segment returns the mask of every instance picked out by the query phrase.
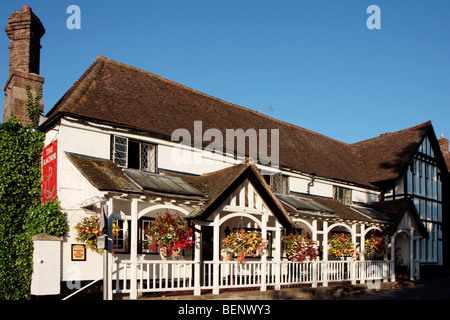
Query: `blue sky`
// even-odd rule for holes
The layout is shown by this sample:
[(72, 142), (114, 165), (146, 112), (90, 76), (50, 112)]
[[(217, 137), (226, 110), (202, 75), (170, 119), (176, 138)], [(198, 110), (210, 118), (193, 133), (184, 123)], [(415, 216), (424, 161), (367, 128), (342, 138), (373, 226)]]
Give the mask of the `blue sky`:
[[(349, 143), (360, 141), (385, 133), (403, 129), (431, 120), (437, 136), (443, 133), (450, 138), (450, 1), (442, 0), (339, 0), (298, 0), (294, 1), (232, 0), (109, 1), (105, 0), (1, 0), (0, 5), (0, 25), (6, 26), (8, 17), (24, 5), (29, 5), (45, 26), (47, 32), (42, 39), (41, 62), (41, 76), (45, 77), (44, 92), (45, 114), (53, 106), (99, 55), (137, 67), (238, 105), (263, 112), (270, 116)], [(4, 31), (0, 31), (0, 77), (5, 83), (8, 75), (9, 41)], [(377, 5), (381, 11), (381, 30), (369, 30), (365, 22), (370, 16), (366, 11), (369, 5)], [(66, 22), (70, 15), (66, 13), (68, 5), (78, 5), (81, 10), (81, 29), (67, 29)]]

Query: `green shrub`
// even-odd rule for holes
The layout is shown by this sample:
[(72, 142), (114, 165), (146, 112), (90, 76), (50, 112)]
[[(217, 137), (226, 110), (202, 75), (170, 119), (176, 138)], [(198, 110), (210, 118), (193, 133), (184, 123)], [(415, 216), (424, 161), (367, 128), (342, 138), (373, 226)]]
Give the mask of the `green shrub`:
[(30, 237), (38, 233), (45, 232), (51, 235), (62, 236), (67, 232), (67, 223), (58, 201), (52, 201), (41, 205), (41, 157), (45, 134), (28, 125), (24, 126), (12, 116), (8, 121), (0, 125), (0, 299), (7, 300), (29, 299), (32, 269), (33, 244)]

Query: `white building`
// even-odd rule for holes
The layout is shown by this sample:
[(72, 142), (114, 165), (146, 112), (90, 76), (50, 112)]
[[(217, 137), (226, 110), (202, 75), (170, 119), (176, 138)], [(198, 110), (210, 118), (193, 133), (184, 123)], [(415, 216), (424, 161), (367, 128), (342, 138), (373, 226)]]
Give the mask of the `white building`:
[[(347, 144), (207, 95), (142, 70), (99, 56), (50, 111), (41, 125), (46, 134), (44, 154), (55, 154), (48, 163), (56, 177), (53, 184), (43, 184), (50, 198), (56, 195), (68, 217), (70, 232), (61, 241), (60, 272), (54, 277), (60, 284), (60, 292), (50, 292), (44, 285), (32, 287), (35, 295), (58, 294), (67, 295), (68, 289), (77, 288), (103, 278), (103, 267), (107, 265), (109, 299), (116, 293), (130, 293), (132, 299), (145, 292), (180, 290), (191, 290), (197, 294), (207, 288), (218, 294), (222, 288), (243, 286), (272, 287), (301, 283), (324, 286), (333, 281), (365, 282), (372, 279), (395, 280), (394, 262), (404, 266), (410, 278), (419, 277), (419, 267), (443, 267), (447, 259), (445, 253), (448, 213), (448, 170), (430, 121), (355, 144)], [(144, 230), (157, 215), (167, 212), (179, 214), (195, 228), (195, 247), (184, 252), (182, 260), (161, 260), (160, 255), (149, 248)], [(268, 243), (264, 254), (243, 264), (221, 259), (221, 240), (235, 228), (260, 231)], [(86, 216), (101, 216), (102, 211), (108, 218), (107, 258), (87, 249), (82, 260), (76, 257), (73, 250), (78, 243), (74, 226)], [(292, 263), (286, 259), (280, 238), (295, 228), (310, 235), (321, 247), (321, 257), (311, 262)], [(349, 234), (359, 253), (359, 257), (350, 261), (334, 260), (328, 256), (328, 239), (336, 232)], [(382, 261), (368, 261), (364, 254), (364, 240), (376, 230), (390, 239), (390, 254)], [(119, 236), (111, 236), (113, 220), (122, 227)], [(247, 140), (244, 154), (238, 149), (244, 136)], [(36, 270), (34, 284), (40, 274)], [(256, 153), (250, 148), (259, 145)]]

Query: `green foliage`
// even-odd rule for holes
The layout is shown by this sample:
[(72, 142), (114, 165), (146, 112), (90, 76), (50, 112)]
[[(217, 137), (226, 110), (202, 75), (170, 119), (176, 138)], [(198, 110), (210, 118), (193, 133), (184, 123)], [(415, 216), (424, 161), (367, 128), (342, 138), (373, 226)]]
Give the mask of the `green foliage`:
[(30, 297), (30, 290), (32, 270), (32, 262), (33, 244), (30, 237), (38, 233), (45, 232), (51, 235), (60, 236), (64, 235), (67, 230), (67, 224), (58, 202), (51, 202), (41, 205), (41, 156), (44, 143), (44, 133), (34, 129), (31, 125), (24, 126), (13, 117), (6, 122), (0, 125), (0, 299), (26, 299)]
[(66, 222), (66, 215), (61, 210), (60, 202), (57, 200), (52, 200), (54, 201), (49, 201), (34, 207), (31, 211), (29, 217), (28, 223), (27, 225), (29, 233), (33, 234), (44, 233), (55, 236), (60, 237), (64, 236), (68, 230), (68, 226)]
[(25, 85), (26, 92), (27, 94), (26, 105), (28, 113), (28, 116), (32, 122), (32, 126), (33, 128), (37, 128), (39, 124), (39, 120), (41, 115), (43, 115), (43, 114), (39, 107), (40, 100), (42, 99), (42, 87), (39, 88), (36, 93), (36, 96), (33, 98), (29, 85)]

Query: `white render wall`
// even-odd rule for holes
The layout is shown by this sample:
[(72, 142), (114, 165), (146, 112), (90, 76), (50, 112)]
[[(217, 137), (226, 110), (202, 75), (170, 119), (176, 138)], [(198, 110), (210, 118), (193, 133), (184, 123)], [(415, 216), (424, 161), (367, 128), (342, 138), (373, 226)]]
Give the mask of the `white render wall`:
[(71, 261), (71, 245), (79, 242), (75, 241), (76, 233), (73, 229), (82, 218), (90, 216), (95, 213), (79, 208), (82, 203), (96, 197), (102, 197), (103, 193), (99, 191), (90, 184), (74, 166), (67, 157), (65, 152), (71, 152), (96, 157), (105, 158), (109, 157), (109, 135), (71, 127), (65, 126), (63, 120), (63, 124), (46, 133), (45, 145), (56, 139), (58, 140), (57, 168), (57, 179), (58, 199), (60, 200), (63, 211), (67, 213), (67, 219), (69, 226), (69, 230), (62, 243), (62, 256), (57, 257), (59, 262), (59, 267), (60, 279), (69, 287), (76, 288), (80, 286), (79, 280), (94, 280), (102, 277), (102, 256), (88, 249), (86, 251), (87, 258), (86, 261)]
[(92, 157), (103, 158), (109, 159), (110, 155), (110, 135), (97, 132), (64, 126), (61, 126), (61, 133), (64, 138), (61, 142), (61, 147), (63, 151), (81, 154), (88, 155)]
[(59, 254), (61, 251), (61, 241), (57, 240), (36, 240), (32, 242), (34, 246), (33, 255), (33, 272), (31, 286), (31, 294), (39, 296), (46, 295), (56, 295), (60, 293), (61, 267), (61, 257)]

